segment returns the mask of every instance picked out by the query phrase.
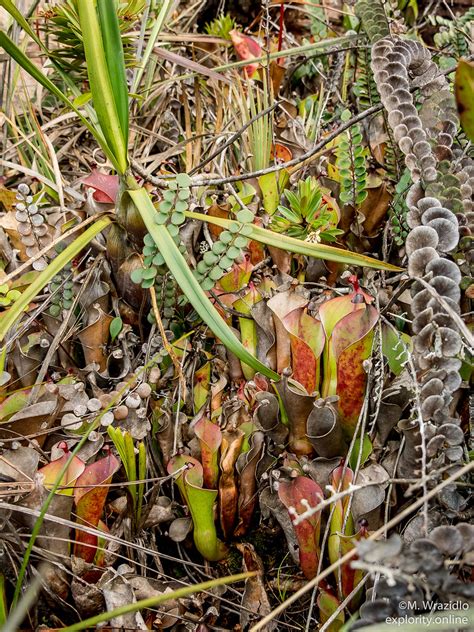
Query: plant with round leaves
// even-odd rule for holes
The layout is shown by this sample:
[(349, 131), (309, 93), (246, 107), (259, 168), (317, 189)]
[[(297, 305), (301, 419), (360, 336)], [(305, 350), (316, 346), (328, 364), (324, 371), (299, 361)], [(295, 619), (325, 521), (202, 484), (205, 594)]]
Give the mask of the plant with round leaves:
[(211, 290), (227, 271), (229, 271), (234, 263), (242, 255), (242, 249), (247, 246), (252, 223), (255, 215), (247, 208), (243, 208), (237, 212), (235, 220), (230, 223), (228, 229), (221, 231), (218, 238), (213, 244), (210, 250), (204, 253), (202, 258), (198, 263), (194, 273), (202, 288), (206, 291)]
[(401, 247), (404, 243), (410, 229), (407, 223), (406, 217), (408, 212), (407, 206), (405, 202), (405, 195), (412, 181), (409, 170), (406, 169), (402, 176), (395, 187), (395, 195), (390, 205), (389, 213), (390, 223), (390, 227), (395, 243)]
[[(188, 175), (183, 173), (177, 175), (176, 179), (170, 182), (167, 189), (163, 193), (163, 199), (158, 205), (154, 220), (156, 224), (165, 226), (183, 255), (186, 251), (185, 246), (180, 242), (179, 229), (185, 220), (185, 213), (188, 209), (188, 200), (191, 194), (190, 189), (191, 180)], [(152, 236), (148, 233), (144, 236), (143, 257), (143, 268), (138, 268), (132, 271), (131, 275), (132, 281), (141, 285), (145, 290), (153, 287), (156, 283), (160, 286), (166, 271), (165, 260)]]
[[(355, 124), (342, 134), (337, 146), (336, 159), (336, 165), (339, 171), (340, 179), (340, 191), (339, 198), (343, 204), (350, 204), (355, 207), (360, 205), (366, 199), (367, 195), (366, 187), (367, 183), (366, 150), (362, 143), (362, 133), (359, 125)], [(347, 121), (351, 119), (351, 114), (349, 110), (344, 110), (341, 116), (341, 121)]]
[(428, 16), (430, 23), (434, 26), (440, 27), (434, 35), (433, 38), (436, 47), (441, 50), (446, 54), (451, 53), (457, 58), (468, 57), (471, 43), (471, 35), (474, 24), (474, 7), (470, 7), (463, 15), (453, 16), (450, 18), (432, 14)]
[(22, 293), (18, 290), (14, 289), (10, 289), (8, 283), (4, 283), (0, 285), (0, 307), (7, 307), (18, 298)]
[[(177, 286), (172, 276), (168, 274), (164, 259), (151, 235), (147, 233), (144, 238), (143, 255), (143, 267), (133, 270), (131, 274), (132, 281), (140, 285), (144, 289), (155, 287), (158, 300), (163, 303), (163, 326), (168, 327), (170, 318), (174, 317), (177, 290)], [(171, 181), (168, 187), (163, 193), (163, 198), (157, 208), (158, 212), (154, 218), (156, 224), (166, 226), (173, 239), (181, 253), (185, 255), (186, 249), (180, 238), (179, 230), (185, 219), (185, 214), (189, 205), (188, 201), (191, 195), (190, 189), (191, 179), (187, 174), (182, 173), (177, 175), (175, 180)], [(147, 316), (149, 323), (155, 323), (155, 317), (152, 309)], [(181, 302), (186, 299), (182, 297)]]
[(385, 37), (390, 34), (389, 25), (382, 2), (379, 0), (359, 0), (356, 4), (355, 11), (357, 16), (361, 21), (363, 29), (372, 43)]
[[(47, 312), (54, 317), (59, 317), (64, 310), (69, 310), (72, 306), (74, 298), (74, 292), (72, 276), (72, 262), (68, 262), (52, 279), (48, 286), (48, 290), (51, 296), (51, 304)], [(57, 246), (56, 251), (60, 252), (64, 249)]]
[[(419, 42), (412, 40), (388, 36), (376, 42), (372, 48), (372, 56), (371, 65), (381, 100), (388, 114), (388, 122), (393, 131), (394, 137), (405, 157), (405, 164), (409, 168), (414, 183), (421, 179), (423, 183), (435, 182), (437, 178), (436, 164), (438, 160), (450, 157), (453, 138), (457, 128), (457, 117), (454, 100), (445, 77), (439, 73), (439, 69), (431, 58), (430, 51)], [(417, 110), (411, 88), (419, 88), (423, 101), (421, 109)]]
[(447, 160), (443, 160), (438, 163), (437, 168), (438, 177), (436, 181), (428, 184), (425, 189), (426, 195), (432, 197), (437, 198), (441, 203), (444, 208), (447, 208), (456, 214), (463, 213), (464, 209), (463, 201), (464, 197), (461, 188), (461, 183), (458, 174), (453, 173), (451, 161)]
[[(24, 183), (20, 183), (16, 197), (18, 201), (15, 206), (15, 218), (18, 223), (18, 233), (26, 251), (27, 256), (33, 257), (50, 242), (51, 237), (48, 228), (47, 216), (43, 208), (36, 203), (28, 185)], [(36, 270), (43, 270), (47, 265), (47, 261), (45, 257), (39, 257), (32, 263), (32, 267)]]
[(144, 244), (142, 252), (143, 256), (143, 267), (132, 270), (130, 277), (133, 282), (140, 285), (143, 289), (148, 289), (152, 287), (157, 283), (161, 283), (162, 277), (166, 272), (163, 258), (151, 235), (147, 233), (144, 238)]

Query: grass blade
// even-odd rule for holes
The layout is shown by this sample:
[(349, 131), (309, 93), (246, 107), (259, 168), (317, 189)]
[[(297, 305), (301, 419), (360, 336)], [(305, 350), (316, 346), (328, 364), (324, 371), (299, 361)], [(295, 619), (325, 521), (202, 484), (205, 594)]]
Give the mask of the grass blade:
[(171, 592), (151, 597), (132, 603), (121, 606), (109, 612), (105, 612), (75, 624), (63, 628), (63, 632), (79, 632), (88, 628), (92, 628), (101, 623), (108, 621), (113, 618), (148, 608), (153, 608), (171, 599), (178, 599), (184, 597), (193, 593), (205, 591), (217, 586), (225, 585), (241, 581), (256, 575), (254, 571), (210, 580), (194, 585), (184, 587)]
[[(396, 272), (402, 271), (403, 269), (388, 263), (363, 255), (324, 244), (318, 244), (305, 241), (283, 235), (257, 226), (252, 224), (252, 233), (249, 238), (264, 244), (282, 249), (293, 253), (336, 262), (349, 265), (354, 265)], [(195, 212), (189, 211), (185, 215), (191, 218), (217, 225), (228, 230), (232, 221), (227, 219), (215, 217)]]
[(112, 89), (114, 93), (115, 101), (124, 139), (128, 139), (129, 129), (129, 103), (124, 56), (115, 0), (98, 0), (99, 17), (108, 72), (111, 79)]
[(34, 64), (30, 60), (20, 48), (2, 31), (0, 31), (0, 48), (4, 49), (18, 64), (22, 68), (39, 83), (53, 94), (76, 113), (81, 121), (96, 140), (108, 158), (117, 169), (118, 167), (114, 157), (109, 148), (101, 131), (91, 124), (67, 96)]
[(3, 626), (6, 621), (8, 613), (7, 605), (6, 592), (6, 587), (5, 576), (0, 572), (0, 625)]
[(141, 188), (127, 191), (140, 213), (148, 231), (152, 236), (174, 278), (198, 314), (225, 346), (243, 362), (264, 375), (278, 381), (280, 376), (256, 359), (241, 343), (236, 337), (219, 314), (193, 275), (181, 253), (165, 226), (156, 224), (154, 220), (156, 214), (156, 210), (146, 190)]
[(94, 106), (102, 132), (115, 158), (115, 162), (120, 173), (125, 173), (127, 166), (127, 140), (123, 134), (117, 109), (114, 92), (112, 88), (112, 80), (109, 73), (99, 19), (96, 9), (94, 0), (78, 0), (77, 5), (82, 33), (89, 80)]
[(189, 70), (206, 76), (217, 81), (220, 81), (228, 85), (232, 85), (232, 82), (225, 76), (199, 63), (182, 56), (178, 54), (163, 48), (157, 47), (155, 51), (156, 56)]
[(12, 326), (18, 321), (22, 314), (29, 304), (40, 292), (55, 275), (59, 273), (66, 264), (71, 260), (99, 233), (111, 223), (110, 217), (103, 217), (96, 222), (77, 238), (58, 255), (35, 279), (22, 293), (21, 295), (3, 315), (0, 320), (0, 341), (4, 340), (6, 335)]

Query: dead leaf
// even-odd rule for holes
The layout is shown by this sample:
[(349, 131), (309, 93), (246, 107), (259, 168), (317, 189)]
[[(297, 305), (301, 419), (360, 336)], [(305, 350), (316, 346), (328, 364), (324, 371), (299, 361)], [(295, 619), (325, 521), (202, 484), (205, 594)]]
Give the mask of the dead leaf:
[(367, 188), (368, 195), (357, 211), (364, 216), (363, 223), (364, 233), (369, 237), (375, 237), (379, 232), (386, 218), (387, 213), (389, 209), (392, 196), (388, 189), (387, 183), (384, 182), (379, 186), (375, 188)]
[(102, 203), (115, 204), (117, 200), (119, 191), (119, 179), (117, 175), (105, 174), (94, 168), (88, 177), (82, 179), (82, 183), (84, 186), (92, 188), (94, 190), (93, 197), (96, 202)]
[[(251, 544), (245, 543), (235, 545), (241, 552), (243, 556), (242, 564), (244, 572), (249, 572), (256, 571), (258, 574), (245, 580), (245, 585), (241, 603), (243, 607), (240, 617), (240, 623), (243, 630), (247, 630), (250, 625), (265, 616), (271, 612), (271, 606), (267, 595), (262, 577), (264, 577), (264, 567), (260, 558), (256, 553), (254, 548)], [(271, 632), (277, 628), (277, 623), (273, 621), (262, 628), (263, 632)]]

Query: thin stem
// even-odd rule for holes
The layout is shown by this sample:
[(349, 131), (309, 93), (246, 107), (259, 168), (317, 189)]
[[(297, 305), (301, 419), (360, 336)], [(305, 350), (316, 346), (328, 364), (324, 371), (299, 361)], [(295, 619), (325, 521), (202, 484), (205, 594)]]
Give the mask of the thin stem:
[(169, 355), (174, 366), (182, 389), (183, 397), (185, 397), (186, 391), (186, 383), (182, 368), (180, 363), (171, 345), (168, 340), (163, 324), (159, 310), (156, 297), (156, 292), (154, 287), (149, 287), (153, 312), (163, 343), (164, 347)]

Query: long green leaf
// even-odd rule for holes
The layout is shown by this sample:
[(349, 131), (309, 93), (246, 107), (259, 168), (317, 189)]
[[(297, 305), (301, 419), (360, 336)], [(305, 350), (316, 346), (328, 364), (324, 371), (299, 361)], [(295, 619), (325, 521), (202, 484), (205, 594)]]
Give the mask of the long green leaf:
[(105, 612), (75, 624), (62, 628), (63, 632), (79, 632), (88, 628), (94, 628), (97, 624), (105, 622), (116, 617), (149, 608), (153, 608), (172, 599), (178, 599), (197, 592), (202, 592), (218, 586), (225, 585), (245, 580), (256, 575), (256, 572), (248, 572), (215, 579), (189, 586), (184, 587), (171, 592), (151, 597), (132, 603), (121, 606), (109, 612)]
[[(403, 269), (393, 265), (367, 256), (323, 244), (317, 244), (300, 240), (265, 229), (251, 224), (252, 232), (249, 238), (264, 244), (282, 249), (293, 253), (336, 262), (349, 265), (363, 266), (383, 270), (400, 272)], [(190, 211), (185, 214), (191, 218), (217, 225), (228, 230), (232, 221), (224, 218), (220, 218)]]
[(0, 341), (2, 341), (12, 326), (18, 321), (22, 314), (29, 304), (40, 292), (55, 275), (59, 273), (66, 264), (71, 260), (99, 233), (111, 223), (110, 217), (103, 217), (92, 225), (60, 253), (35, 279), (22, 293), (21, 295), (4, 314), (0, 320)]
[(5, 576), (0, 572), (0, 625), (3, 626), (6, 622), (8, 611), (7, 607), (6, 592), (6, 587)]
[(174, 278), (198, 314), (225, 346), (243, 362), (259, 372), (274, 380), (280, 380), (279, 375), (267, 367), (253, 356), (236, 337), (219, 314), (193, 275), (186, 261), (173, 240), (166, 227), (154, 223), (156, 211), (148, 194), (144, 188), (128, 191), (142, 218), (149, 232), (153, 238)]
[(111, 152), (101, 131), (92, 125), (68, 97), (45, 75), (3, 31), (0, 31), (0, 48), (2, 48), (29, 74), (44, 87), (57, 97), (77, 114), (82, 123), (96, 140), (108, 158), (117, 169), (118, 167), (114, 156)]
[(120, 173), (125, 173), (128, 164), (127, 157), (127, 139), (123, 135), (112, 85), (112, 79), (109, 75), (100, 24), (94, 0), (78, 0), (77, 4), (83, 40), (89, 80), (94, 106), (102, 132), (113, 154)]
[(98, 5), (100, 24), (103, 40), (106, 61), (114, 95), (115, 101), (124, 139), (128, 139), (129, 129), (129, 109), (125, 62), (117, 12), (117, 6), (115, 0), (99, 0)]

